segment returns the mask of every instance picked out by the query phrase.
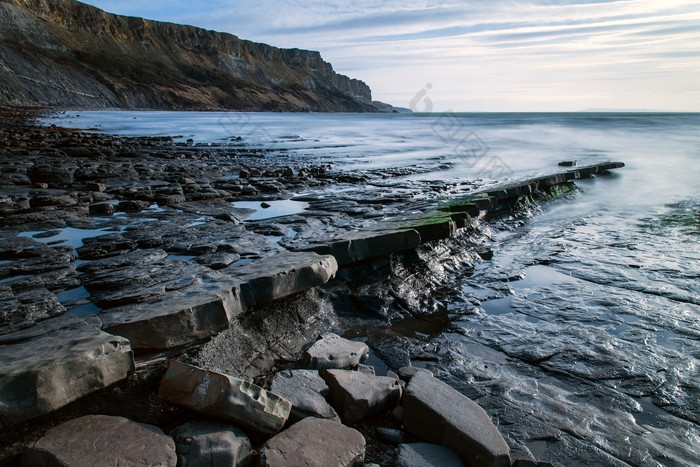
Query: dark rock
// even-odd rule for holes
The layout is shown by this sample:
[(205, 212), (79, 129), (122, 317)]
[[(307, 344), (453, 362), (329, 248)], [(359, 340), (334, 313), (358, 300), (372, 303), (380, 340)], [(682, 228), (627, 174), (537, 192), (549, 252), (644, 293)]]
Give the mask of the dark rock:
[(50, 430), (24, 453), (22, 460), (23, 465), (77, 466), (102, 465), (146, 465), (168, 467), (175, 467), (177, 463), (174, 440), (155, 426), (137, 423), (122, 417), (99, 415), (88, 415), (62, 424)]
[(89, 205), (89, 214), (95, 216), (99, 216), (104, 215), (109, 216), (114, 214), (114, 205), (109, 202), (100, 202), (98, 203), (94, 203)]
[(445, 467), (462, 467), (465, 465), (457, 454), (450, 449), (440, 445), (425, 443), (414, 443), (410, 444), (400, 444), (397, 459), (395, 466), (400, 467), (432, 467), (436, 466)]
[(172, 434), (175, 441), (178, 460), (178, 465), (190, 467), (226, 466), (241, 467), (251, 464), (253, 453), (252, 447), (249, 439), (240, 429), (230, 423), (211, 421), (197, 421), (184, 424), (175, 429)]

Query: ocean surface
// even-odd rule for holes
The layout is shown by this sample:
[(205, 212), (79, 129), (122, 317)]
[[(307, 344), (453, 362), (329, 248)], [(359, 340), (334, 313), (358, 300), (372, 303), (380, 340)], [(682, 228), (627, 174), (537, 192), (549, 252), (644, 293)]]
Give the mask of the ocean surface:
[(448, 282), (453, 291), (446, 303), (450, 326), (432, 336), (439, 361), (431, 369), (484, 406), (519, 452), (568, 465), (700, 465), (700, 114), (629, 113), (311, 114), (160, 112), (71, 112), (51, 119), (49, 123), (127, 135), (176, 136), (178, 141), (193, 140), (194, 144), (236, 144), (277, 149), (281, 158), (334, 165), (334, 170), (393, 170), (401, 167), (412, 168), (405, 183), (447, 184), (469, 179), (484, 186), (556, 171), (561, 160), (577, 161), (577, 165), (620, 160), (627, 165), (610, 176), (577, 182), (580, 191), (483, 226), (494, 258), (477, 263), (472, 270), (455, 272)]

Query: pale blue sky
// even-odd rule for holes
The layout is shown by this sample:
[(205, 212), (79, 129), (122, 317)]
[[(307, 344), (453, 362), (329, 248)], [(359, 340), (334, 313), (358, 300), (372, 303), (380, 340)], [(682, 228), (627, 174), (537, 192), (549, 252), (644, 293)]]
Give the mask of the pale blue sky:
[(435, 111), (573, 111), (592, 108), (700, 111), (700, 1), (652, 0), (478, 0), (471, 1), (421, 0), (386, 1), (372, 0), (341, 1), (261, 0), (215, 1), (183, 0), (90, 0), (85, 2), (114, 13), (192, 25), (234, 34), (238, 37), (285, 48), (294, 47), (320, 51), (338, 72), (365, 81), (372, 89), (374, 99), (405, 107), (429, 83), (428, 95)]

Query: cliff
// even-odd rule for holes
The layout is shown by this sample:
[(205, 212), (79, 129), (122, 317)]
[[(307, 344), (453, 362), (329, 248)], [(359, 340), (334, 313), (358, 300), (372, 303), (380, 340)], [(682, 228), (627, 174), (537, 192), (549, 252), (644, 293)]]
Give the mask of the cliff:
[(97, 8), (71, 0), (0, 0), (0, 104), (99, 109), (109, 108), (136, 109), (275, 111), (378, 111), (372, 101), (370, 88), (361, 81), (336, 73), (318, 52), (295, 49), (282, 49), (241, 39), (233, 35), (187, 26), (109, 14)]

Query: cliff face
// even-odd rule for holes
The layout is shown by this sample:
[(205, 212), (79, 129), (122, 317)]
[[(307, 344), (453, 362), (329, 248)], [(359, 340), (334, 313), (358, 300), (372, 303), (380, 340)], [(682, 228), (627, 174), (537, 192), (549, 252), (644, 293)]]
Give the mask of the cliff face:
[(15, 105), (44, 105), (57, 107), (100, 109), (104, 108), (192, 110), (217, 109), (253, 111), (378, 111), (372, 103), (370, 88), (361, 81), (335, 73), (331, 65), (323, 60), (318, 52), (295, 49), (281, 49), (240, 39), (233, 35), (187, 26), (109, 14), (99, 9), (71, 0), (0, 0), (0, 103)]

